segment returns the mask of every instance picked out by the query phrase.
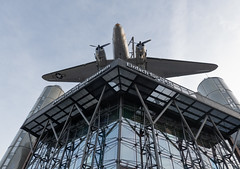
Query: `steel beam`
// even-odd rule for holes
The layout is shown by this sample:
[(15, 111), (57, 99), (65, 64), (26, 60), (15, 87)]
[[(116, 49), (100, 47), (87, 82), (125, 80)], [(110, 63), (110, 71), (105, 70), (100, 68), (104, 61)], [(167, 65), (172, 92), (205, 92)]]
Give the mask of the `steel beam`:
[(239, 128), (236, 134), (236, 137), (235, 137), (233, 146), (232, 151), (232, 156), (236, 148), (237, 144), (237, 139), (239, 134), (239, 130), (240, 130)]
[(79, 112), (84, 119), (87, 124), (90, 125), (90, 123), (82, 112), (80, 108), (79, 108), (77, 104), (75, 104), (76, 107)]
[(206, 122), (208, 118), (208, 116), (206, 115), (203, 122), (200, 127), (197, 134), (196, 133), (195, 140), (197, 140)]
[(80, 169), (82, 169), (83, 168), (86, 155), (87, 152), (86, 151), (88, 146), (88, 142), (92, 131), (91, 132), (93, 122), (94, 122), (96, 114), (99, 108), (100, 104), (102, 100), (102, 98), (104, 94), (106, 86), (104, 86), (102, 91), (98, 102), (96, 106), (91, 119), (89, 123), (88, 132), (86, 138), (85, 142), (86, 141), (83, 152), (83, 154), (81, 162)]
[(58, 142), (59, 139), (53, 125), (51, 120), (49, 121), (53, 132), (56, 140)]
[(174, 99), (174, 103), (180, 115), (183, 122), (186, 126), (195, 145), (197, 150), (197, 153), (201, 161), (202, 167), (203, 168), (205, 168), (205, 165), (200, 153), (198, 145), (193, 133), (187, 122), (182, 113), (182, 112), (178, 106), (175, 100)]
[(116, 159), (117, 165), (117, 169), (120, 169), (121, 165), (120, 167), (121, 159), (121, 146), (122, 134), (122, 130), (121, 132), (122, 128), (122, 117), (123, 109), (122, 96), (120, 96), (119, 111), (119, 117), (118, 121), (119, 119), (118, 128), (118, 138), (117, 142), (118, 140), (117, 155), (117, 161)]
[[(40, 136), (37, 140), (36, 144), (35, 145), (35, 149), (34, 147), (33, 151), (34, 152), (35, 152), (41, 139), (43, 136), (44, 132), (46, 129), (49, 122), (49, 120), (48, 120), (43, 129)], [(26, 165), (27, 168), (30, 164), (30, 160), (34, 154), (35, 153), (32, 153), (32, 154), (29, 158), (29, 160)]]
[(225, 140), (222, 134), (221, 133), (212, 119), (211, 116), (208, 116), (208, 117), (216, 130), (219, 136), (222, 140), (224, 143), (226, 147), (229, 152), (230, 154), (231, 152), (231, 151), (229, 147), (225, 141)]
[(157, 168), (158, 168), (162, 167), (160, 166), (159, 155), (157, 143), (156, 139), (155, 130), (154, 123), (152, 119), (149, 111), (147, 106), (144, 101), (140, 93), (136, 84), (134, 84), (135, 88), (135, 89), (142, 104), (146, 113), (147, 113), (148, 118), (151, 124), (152, 131), (152, 135), (154, 144), (154, 149), (156, 161)]
[(168, 103), (157, 117), (153, 122), (154, 125), (166, 111), (172, 103), (173, 101), (174, 100), (170, 100)]

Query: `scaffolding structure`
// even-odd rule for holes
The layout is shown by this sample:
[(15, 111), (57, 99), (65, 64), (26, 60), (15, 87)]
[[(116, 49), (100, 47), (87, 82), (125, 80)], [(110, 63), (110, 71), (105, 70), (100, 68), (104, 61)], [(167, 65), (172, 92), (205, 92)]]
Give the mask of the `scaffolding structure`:
[(25, 167), (26, 169), (45, 168), (65, 168), (69, 169), (96, 168), (114, 168), (121, 169), (146, 168), (167, 169), (172, 168), (176, 169), (187, 168), (199, 169), (205, 168), (222, 169), (239, 168), (240, 164), (240, 154), (236, 144), (236, 139), (230, 137), (232, 133), (238, 132), (240, 124), (240, 114), (181, 86), (122, 60), (118, 59), (94, 75), (90, 77), (84, 82), (78, 85), (46, 107), (28, 118), (23, 124), (22, 129), (37, 137), (37, 141), (33, 148)]

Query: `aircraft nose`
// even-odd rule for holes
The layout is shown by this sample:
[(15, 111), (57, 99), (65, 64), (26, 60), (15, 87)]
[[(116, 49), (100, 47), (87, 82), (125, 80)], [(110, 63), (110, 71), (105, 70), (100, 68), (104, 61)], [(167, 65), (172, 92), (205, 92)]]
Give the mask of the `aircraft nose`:
[(122, 28), (120, 24), (118, 23), (116, 24), (115, 24), (114, 28), (117, 29), (121, 29)]

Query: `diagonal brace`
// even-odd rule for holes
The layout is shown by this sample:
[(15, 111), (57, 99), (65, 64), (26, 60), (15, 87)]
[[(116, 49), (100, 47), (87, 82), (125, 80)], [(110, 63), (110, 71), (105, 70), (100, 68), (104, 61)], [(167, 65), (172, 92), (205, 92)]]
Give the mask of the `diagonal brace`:
[(84, 119), (85, 121), (88, 125), (89, 127), (90, 123), (89, 122), (81, 110), (78, 106), (79, 105), (75, 104), (76, 107), (79, 112)]
[(197, 134), (196, 133), (195, 140), (197, 140), (206, 122), (208, 118), (208, 116), (206, 115), (203, 122), (200, 127)]
[(147, 106), (144, 101), (140, 93), (136, 84), (134, 84), (135, 89), (142, 104), (144, 108), (146, 113), (147, 113), (147, 116), (151, 124), (152, 132), (154, 146), (155, 150), (154, 149), (156, 160), (156, 162), (157, 168), (161, 168), (159, 158), (158, 148), (156, 139), (155, 130), (154, 123), (152, 119), (149, 111)]
[(238, 129), (238, 130), (235, 137), (234, 142), (234, 144), (232, 150), (232, 154), (233, 154), (236, 148), (237, 144), (237, 139), (239, 135), (239, 131), (240, 129)]
[(172, 103), (173, 101), (174, 100), (170, 100), (168, 103), (157, 117), (153, 122), (155, 124), (166, 111)]

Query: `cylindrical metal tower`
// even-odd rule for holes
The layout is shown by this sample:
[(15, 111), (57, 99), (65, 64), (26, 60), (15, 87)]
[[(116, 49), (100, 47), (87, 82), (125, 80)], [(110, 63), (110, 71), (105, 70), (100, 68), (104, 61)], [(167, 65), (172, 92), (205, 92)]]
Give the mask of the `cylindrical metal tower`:
[(229, 107), (234, 110), (240, 112), (240, 105), (238, 101), (226, 84), (222, 78), (216, 77), (211, 77), (203, 80), (199, 85), (197, 89), (200, 94), (210, 99), (228, 107)]
[[(218, 77), (212, 77), (204, 79), (199, 85), (197, 89), (199, 93), (208, 98), (221, 104), (231, 108), (232, 109), (240, 113), (240, 105), (238, 101), (234, 95), (233, 94), (233, 93), (226, 84), (222, 78)], [(240, 136), (238, 136), (237, 139), (237, 144), (239, 148), (240, 146)], [(236, 137), (237, 133), (235, 133), (231, 136), (234, 138)]]
[[(0, 163), (0, 168), (3, 169), (22, 169), (26, 159), (27, 159), (28, 155), (31, 150), (31, 146), (35, 143), (35, 137), (30, 135), (25, 131), (20, 129), (13, 140), (11, 144), (8, 148), (2, 159)], [(55, 85), (53, 86), (46, 86), (39, 97), (29, 114), (28, 117), (47, 105), (60, 96), (64, 93), (60, 86)]]

